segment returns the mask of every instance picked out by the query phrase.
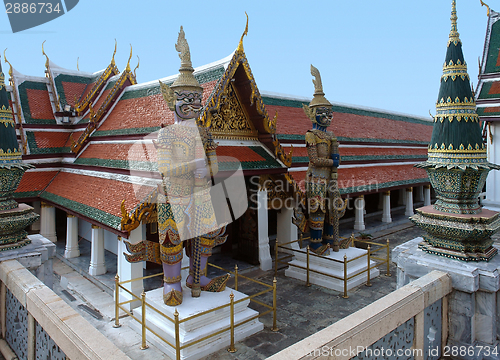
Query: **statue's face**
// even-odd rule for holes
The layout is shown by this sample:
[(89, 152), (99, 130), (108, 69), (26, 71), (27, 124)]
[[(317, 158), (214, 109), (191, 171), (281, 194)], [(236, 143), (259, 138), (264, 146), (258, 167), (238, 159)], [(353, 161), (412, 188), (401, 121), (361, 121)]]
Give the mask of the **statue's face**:
[(178, 91), (175, 91), (175, 112), (177, 116), (180, 121), (197, 118), (202, 108), (202, 92), (195, 91), (191, 90), (182, 90)]
[(328, 127), (331, 123), (333, 117), (333, 113), (330, 107), (321, 107), (317, 107), (316, 110), (316, 123), (321, 126)]

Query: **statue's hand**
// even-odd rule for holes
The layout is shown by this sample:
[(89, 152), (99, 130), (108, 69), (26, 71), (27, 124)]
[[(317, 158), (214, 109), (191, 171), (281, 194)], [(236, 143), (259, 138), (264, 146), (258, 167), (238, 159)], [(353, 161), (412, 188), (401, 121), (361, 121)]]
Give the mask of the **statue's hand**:
[(196, 169), (194, 172), (196, 178), (206, 178), (208, 174), (208, 171), (205, 165), (204, 167)]
[(331, 154), (331, 158), (333, 161), (333, 167), (339, 167), (340, 161), (340, 155), (338, 154)]

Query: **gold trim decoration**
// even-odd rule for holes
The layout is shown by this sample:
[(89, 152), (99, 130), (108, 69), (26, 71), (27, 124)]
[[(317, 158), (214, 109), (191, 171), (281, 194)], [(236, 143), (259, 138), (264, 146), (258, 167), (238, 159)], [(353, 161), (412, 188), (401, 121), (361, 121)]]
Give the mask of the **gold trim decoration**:
[(44, 44), (46, 41), (45, 39), (42, 43), (42, 54), (46, 57), (46, 61), (45, 65), (46, 69), (46, 76), (49, 80), (53, 97), (53, 102), (57, 112), (61, 110), (60, 102), (60, 98), (57, 92), (55, 84), (50, 67), (50, 62), (48, 57), (44, 50)]
[(133, 209), (128, 213), (125, 206), (125, 200), (122, 200), (121, 205), (121, 212), (122, 216), (121, 221), (121, 229), (130, 233), (131, 231), (135, 229), (139, 226), (141, 222), (148, 223), (152, 223), (155, 216), (157, 222), (157, 213), (156, 204), (158, 192), (159, 190), (155, 189), (141, 202)]
[(292, 163), (293, 145), (290, 146), (291, 148), (288, 154), (286, 154), (282, 146), (278, 140), (277, 138), (273, 140), (273, 144), (275, 148), (275, 154), (285, 166), (290, 167)]
[(487, 15), (489, 18), (490, 14), (490, 7), (485, 3), (481, 0), (480, 0), (481, 6), (486, 6), (487, 8)]
[(13, 121), (12, 111), (11, 107), (7, 108), (6, 109), (5, 105), (2, 105), (1, 109), (0, 107), (0, 124), (4, 124), (6, 128), (9, 124), (15, 127), (14, 120)]
[(241, 36), (238, 46), (236, 50), (238, 52), (244, 52), (243, 43), (243, 39), (248, 33), (248, 22), (249, 20), (248, 15), (245, 11), (246, 19), (246, 26), (244, 31), (242, 35)]
[(109, 78), (116, 75), (120, 73), (116, 66), (114, 57), (116, 53), (117, 47), (117, 43), (115, 38), (115, 45), (114, 50), (111, 61), (107, 68), (103, 72), (92, 88), (85, 97), (79, 102), (75, 101), (75, 109), (81, 117), (86, 110), (90, 102), (96, 95)]
[(452, 9), (451, 16), (450, 21), (451, 19), (451, 30), (449, 35), (448, 46), (453, 42), (455, 46), (460, 42), (461, 42), (458, 31), (457, 24), (457, 18), (458, 20), (456, 9), (456, 1), (452, 0)]

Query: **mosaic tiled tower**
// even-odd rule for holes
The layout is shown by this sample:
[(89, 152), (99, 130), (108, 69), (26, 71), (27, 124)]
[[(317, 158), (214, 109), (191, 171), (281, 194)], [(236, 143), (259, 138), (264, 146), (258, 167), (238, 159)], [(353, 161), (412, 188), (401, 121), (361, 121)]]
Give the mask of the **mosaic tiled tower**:
[(39, 215), (33, 212), (33, 208), (25, 204), (18, 204), (13, 198), (13, 194), (19, 184), (24, 173), (27, 169), (34, 166), (22, 163), (21, 154), (17, 140), (14, 120), (9, 102), (9, 96), (6, 89), (5, 82), (5, 78), (0, 65), (0, 251), (18, 248), (30, 243), (30, 241), (27, 237), (27, 233), (24, 229), (38, 219)]
[(491, 235), (500, 228), (500, 219), (498, 213), (482, 209), (478, 201), (478, 197), (484, 186), (489, 171), (500, 167), (487, 161), (487, 151), (482, 139), (474, 96), (471, 87), (467, 67), (462, 51), (462, 45), (457, 28), (456, 2), (452, 0), (451, 28), (436, 109), (433, 132), (428, 152), (428, 160), (415, 166), (426, 169), (431, 183), (436, 193), (437, 200), (434, 205), (417, 209), (417, 214), (409, 218), (428, 233), (424, 237), (424, 241), (418, 247), (427, 252), (452, 258), (468, 261), (490, 260), (498, 251), (492, 245)]

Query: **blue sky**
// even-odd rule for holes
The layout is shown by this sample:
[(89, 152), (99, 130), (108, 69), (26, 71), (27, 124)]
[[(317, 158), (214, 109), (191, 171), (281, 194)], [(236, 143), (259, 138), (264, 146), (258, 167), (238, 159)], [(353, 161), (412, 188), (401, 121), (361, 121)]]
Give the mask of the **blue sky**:
[[(435, 106), (450, 27), (451, 0), (429, 0), (411, 1), (391, 0), (259, 1), (155, 1), (81, 0), (75, 8), (63, 16), (33, 29), (13, 34), (6, 13), (0, 14), (0, 49), (8, 48), (7, 57), (17, 71), (27, 75), (43, 76), (45, 59), (41, 52), (41, 44), (46, 39), (45, 50), (52, 61), (61, 67), (75, 69), (78, 56), (80, 70), (92, 72), (105, 68), (111, 59), (115, 37), (118, 43), (116, 61), (120, 70), (124, 70), (132, 43), (134, 55), (131, 64), (135, 68), (138, 54), (141, 60), (137, 74), (138, 82), (144, 82), (175, 74), (179, 67), (179, 59), (174, 47), (180, 25), (183, 25), (191, 50), (192, 60), (195, 67), (224, 58), (235, 49), (245, 26), (245, 10), (249, 16), (249, 34), (244, 40), (245, 51), (258, 86), (260, 90), (310, 97), (314, 91), (309, 70), (311, 62), (321, 71), (325, 95), (330, 101), (377, 108), (428, 117), (429, 109), (434, 115)], [(476, 85), (478, 71), (477, 58), (482, 55), (487, 21), (486, 8), (481, 6), (479, 0), (457, 0), (458, 26), (471, 79)], [(500, 11), (500, 5), (490, 0), (489, 6)]]

